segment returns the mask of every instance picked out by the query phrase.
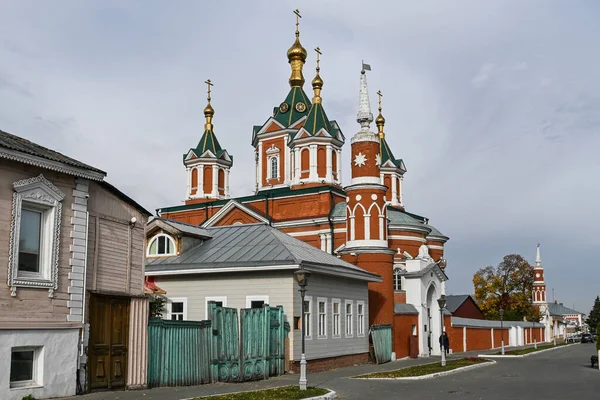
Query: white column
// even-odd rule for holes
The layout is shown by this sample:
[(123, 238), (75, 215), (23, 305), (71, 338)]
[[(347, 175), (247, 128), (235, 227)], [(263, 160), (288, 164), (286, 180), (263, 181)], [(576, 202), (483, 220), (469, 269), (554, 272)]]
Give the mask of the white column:
[(467, 350), (467, 336), (466, 327), (463, 327), (463, 352), (466, 352)]
[(392, 194), (391, 203), (393, 205), (397, 205), (399, 204), (398, 199), (397, 180), (398, 179), (397, 177), (392, 175), (391, 184), (392, 185), (391, 190)]
[(290, 181), (291, 161), (291, 154), (290, 149), (288, 145), (288, 138), (287, 134), (284, 138), (284, 150), (283, 154), (284, 158), (284, 183), (289, 185)]
[(330, 254), (331, 254), (332, 250), (332, 242), (333, 240), (332, 235), (331, 233), (327, 233), (326, 236), (326, 252)]
[(300, 150), (297, 146), (295, 149), (294, 147), (294, 160), (295, 158), (294, 167), (294, 175), (293, 180), (295, 184), (298, 184), (300, 180), (301, 172), (301, 167)]
[(491, 347), (492, 349), (495, 348), (494, 337), (494, 330), (495, 329), (491, 328)]
[(327, 247), (326, 238), (325, 234), (320, 234), (320, 247), (322, 251), (326, 251), (326, 245)]
[(310, 155), (309, 160), (310, 169), (309, 176), (309, 181), (313, 182), (318, 180), (317, 167), (317, 145), (313, 144), (309, 146), (310, 151), (309, 154)]
[(228, 168), (226, 169), (225, 170), (225, 181), (224, 196), (227, 198), (229, 198), (229, 177), (230, 169)]
[(400, 176), (400, 187), (398, 188), (399, 190), (399, 200), (400, 206), (404, 206), (403, 199), (403, 192), (402, 188), (403, 176)]
[(186, 167), (187, 180), (186, 191), (186, 198), (190, 198), (191, 197), (191, 193), (192, 175), (192, 170), (190, 167)]
[(212, 190), (211, 197), (218, 197), (218, 171), (219, 169), (217, 165), (213, 165), (212, 168)]
[(204, 175), (203, 170), (204, 172), (204, 167), (205, 166), (201, 165), (196, 167), (197, 174), (198, 180), (197, 178), (198, 185), (195, 197), (203, 197), (204, 192), (203, 191), (203, 181)]
[(353, 215), (351, 216), (350, 217), (350, 241), (354, 241), (356, 236), (355, 233), (355, 216)]
[(337, 160), (336, 164), (337, 170), (337, 179), (340, 184), (342, 181), (341, 170), (342, 172), (341, 165), (341, 149), (336, 151), (336, 156)]
[(364, 236), (364, 240), (370, 240), (370, 215), (371, 214), (367, 213), (365, 214), (364, 215), (364, 230), (365, 228)]
[(333, 169), (332, 160), (332, 155), (333, 157), (332, 150), (332, 146), (328, 144), (326, 147), (326, 176), (325, 178), (327, 182), (332, 182), (333, 178), (333, 172), (332, 167)]
[(263, 181), (262, 174), (262, 167), (263, 153), (263, 149), (262, 142), (259, 142), (258, 147), (258, 153), (257, 174), (257, 188), (261, 188), (263, 186), (262, 181)]

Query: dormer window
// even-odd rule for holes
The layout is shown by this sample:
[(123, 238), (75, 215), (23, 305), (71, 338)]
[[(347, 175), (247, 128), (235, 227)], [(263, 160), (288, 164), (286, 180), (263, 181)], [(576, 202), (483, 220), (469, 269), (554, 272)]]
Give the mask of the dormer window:
[(174, 240), (169, 236), (165, 234), (159, 234), (153, 238), (150, 242), (148, 249), (148, 256), (153, 256), (176, 255), (176, 248)]

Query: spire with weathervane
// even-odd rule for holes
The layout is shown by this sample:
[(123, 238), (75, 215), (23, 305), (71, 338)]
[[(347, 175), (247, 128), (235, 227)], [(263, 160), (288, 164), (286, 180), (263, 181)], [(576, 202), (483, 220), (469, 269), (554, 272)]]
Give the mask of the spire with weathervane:
[(403, 208), (402, 191), (402, 187), (403, 177), (406, 170), (403, 160), (395, 158), (385, 138), (384, 126), (386, 121), (382, 113), (382, 99), (383, 95), (380, 89), (378, 92), (378, 106), (379, 114), (375, 120), (378, 130), (378, 134), (381, 146), (380, 159), (381, 183), (387, 187), (386, 200), (388, 204), (396, 207)]
[(201, 202), (212, 201), (219, 199), (229, 198), (229, 175), (230, 169), (233, 163), (233, 159), (226, 150), (221, 148), (213, 129), (213, 117), (215, 112), (211, 104), (211, 88), (214, 86), (210, 79), (204, 82), (207, 84), (207, 104), (203, 111), (205, 117), (204, 132), (196, 148), (190, 148), (188, 152), (183, 155), (188, 177), (186, 197), (187, 197), (186, 203), (189, 204)]
[(540, 245), (538, 242), (536, 252), (536, 257), (534, 269), (534, 273), (533, 294), (532, 292), (533, 300), (533, 304), (539, 308), (540, 314), (544, 315), (547, 308), (546, 289), (544, 278), (544, 271), (541, 258), (540, 251)]

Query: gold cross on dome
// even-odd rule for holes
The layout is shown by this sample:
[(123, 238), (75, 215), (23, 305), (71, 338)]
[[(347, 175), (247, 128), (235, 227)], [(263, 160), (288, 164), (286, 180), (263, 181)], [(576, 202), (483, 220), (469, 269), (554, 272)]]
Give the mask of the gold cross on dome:
[(320, 47), (316, 47), (315, 50), (315, 51), (317, 54), (316, 58), (317, 70), (318, 72), (320, 69), (320, 55), (322, 55), (322, 53), (320, 49)]
[(211, 100), (211, 86), (215, 86), (214, 85), (209, 78), (208, 80), (204, 82), (208, 85), (208, 96), (207, 98), (209, 103)]
[(293, 11), (296, 16), (296, 33), (299, 33), (299, 18), (303, 18), (302, 17), (300, 14), (300, 13), (299, 9), (297, 9)]
[(383, 97), (381, 90), (380, 90), (377, 92), (378, 98), (379, 96), (378, 101), (378, 106), (380, 113), (382, 109), (382, 95)]

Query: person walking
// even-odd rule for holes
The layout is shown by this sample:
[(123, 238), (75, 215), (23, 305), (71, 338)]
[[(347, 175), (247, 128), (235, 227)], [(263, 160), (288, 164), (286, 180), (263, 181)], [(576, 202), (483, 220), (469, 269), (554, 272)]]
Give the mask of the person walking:
[(447, 355), (449, 351), (449, 338), (446, 331), (444, 331), (440, 337), (439, 340), (440, 348), (443, 344), (443, 348), (446, 354)]

